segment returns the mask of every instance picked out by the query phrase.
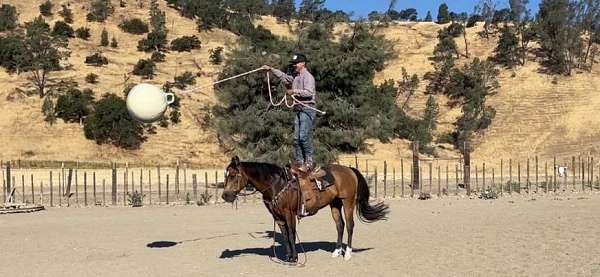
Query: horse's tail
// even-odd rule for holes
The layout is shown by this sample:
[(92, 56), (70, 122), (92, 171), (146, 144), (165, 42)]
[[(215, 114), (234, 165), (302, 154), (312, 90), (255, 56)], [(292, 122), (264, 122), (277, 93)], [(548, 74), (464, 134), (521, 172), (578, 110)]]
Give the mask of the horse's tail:
[(355, 168), (351, 168), (355, 174), (358, 180), (357, 189), (357, 202), (358, 200), (357, 213), (360, 220), (367, 223), (370, 223), (381, 220), (385, 220), (387, 218), (386, 216), (389, 212), (389, 207), (382, 202), (372, 205), (369, 204), (370, 193), (368, 185), (366, 180), (362, 174)]

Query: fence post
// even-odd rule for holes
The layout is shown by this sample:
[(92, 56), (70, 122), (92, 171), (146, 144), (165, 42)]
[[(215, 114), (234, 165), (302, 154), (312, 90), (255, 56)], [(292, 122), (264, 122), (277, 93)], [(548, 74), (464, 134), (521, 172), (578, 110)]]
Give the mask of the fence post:
[(464, 166), (464, 173), (463, 177), (464, 181), (465, 184), (464, 184), (467, 191), (467, 195), (469, 196), (471, 195), (470, 176), (470, 152), (469, 145), (468, 141), (465, 141), (463, 146)]
[(449, 165), (447, 162), (446, 169), (446, 196), (449, 196)]
[(554, 180), (553, 185), (554, 185), (553, 190), (556, 194), (557, 190), (557, 181), (556, 174), (557, 170), (556, 163), (556, 156), (554, 156), (553, 159), (553, 172)]
[(508, 189), (508, 193), (512, 195), (512, 186), (513, 188), (512, 179), (512, 159), (509, 159), (509, 178)]
[(22, 176), (22, 202), (24, 203), (26, 202), (25, 197), (25, 179), (23, 173)]
[(31, 174), (31, 194), (32, 204), (35, 204), (35, 199), (34, 194), (35, 196), (34, 187), (34, 181), (33, 174)]
[(485, 161), (483, 164), (483, 170), (482, 175), (483, 181), (482, 183), (483, 191), (487, 190), (486, 189), (486, 170)]
[(404, 172), (403, 159), (401, 159), (401, 197), (404, 198)]
[(548, 188), (549, 184), (548, 180), (548, 176), (547, 161), (545, 161), (545, 181), (544, 192), (547, 193), (548, 193)]
[(420, 189), (420, 179), (419, 152), (419, 143), (418, 141), (414, 141), (412, 147), (413, 156), (413, 160), (411, 169), (412, 173), (412, 178), (411, 183), (412, 181), (411, 192), (411, 197), (413, 197), (413, 193), (414, 189)]
[(358, 169), (359, 169), (358, 160), (356, 153), (354, 156), (355, 160), (355, 168)]
[(500, 193), (502, 197), (503, 195), (504, 190), (503, 187), (503, 159), (501, 159), (500, 174)]
[(386, 197), (387, 187), (387, 163), (384, 159), (384, 164), (383, 177), (384, 195), (383, 199), (387, 198)]
[(52, 171), (50, 171), (50, 178), (49, 182), (50, 188), (50, 206), (53, 207), (53, 184)]
[(44, 204), (43, 197), (43, 181), (40, 181), (40, 205), (43, 205)]
[(479, 192), (479, 187), (478, 176), (479, 178), (478, 171), (478, 167), (479, 166), (475, 165), (475, 191), (478, 192)]
[(375, 183), (374, 184), (374, 198), (377, 199), (378, 195), (377, 189), (378, 185), (378, 174), (377, 167), (375, 167), (374, 172)]
[(458, 190), (459, 178), (458, 176), (459, 172), (459, 168), (458, 164), (455, 164), (455, 196), (459, 195), (458, 194)]
[(395, 167), (392, 168), (393, 172), (393, 176), (391, 177), (393, 177), (392, 181), (393, 185), (393, 198), (396, 198), (396, 176)]
[(492, 178), (490, 187), (492, 187), (492, 190), (495, 191), (496, 191), (495, 178), (495, 167), (492, 167)]
[(102, 205), (106, 205), (106, 197), (105, 184), (105, 180), (103, 177), (102, 181), (102, 185), (103, 197)]
[(93, 175), (93, 195), (94, 205), (98, 204), (97, 203), (97, 196), (96, 192), (97, 194), (96, 185), (96, 175), (94, 170)]
[(169, 205), (169, 174), (167, 174), (166, 177), (166, 204)]
[(438, 194), (437, 192), (438, 198), (441, 198), (441, 169), (439, 165), (438, 166)]
[(538, 167), (538, 157), (536, 154), (535, 161), (536, 173), (535, 185), (536, 187), (535, 192), (537, 195), (539, 188), (539, 184)]
[[(411, 184), (410, 189), (411, 187), (410, 197), (413, 198), (414, 196), (414, 188), (415, 184), (414, 180), (411, 179)], [(411, 175), (413, 176), (410, 178), (414, 178), (415, 174), (414, 173), (415, 171), (412, 164), (410, 166)]]
[(576, 191), (576, 171), (575, 162), (575, 158), (576, 157), (572, 156), (572, 170), (573, 174), (572, 178), (573, 186), (573, 191)]
[(184, 163), (183, 166), (183, 171), (184, 187), (184, 196), (185, 194), (187, 198), (187, 163)]
[(175, 180), (175, 187), (176, 195), (176, 199), (179, 199), (180, 192), (179, 187), (179, 176), (180, 164), (179, 160), (176, 160)]
[(215, 204), (217, 204), (218, 200), (218, 196), (217, 198), (218, 192), (218, 171), (215, 171), (215, 197), (214, 195), (215, 200)]
[(527, 171), (526, 181), (527, 185), (527, 193), (529, 196), (531, 191), (530, 180), (530, 160), (528, 156), (527, 161), (527, 165), (526, 163)]
[(148, 193), (149, 195), (148, 197), (149, 201), (149, 205), (152, 205), (152, 186), (151, 175), (151, 171), (149, 168), (148, 173), (148, 177), (149, 191), (148, 189), (149, 193)]
[(193, 190), (194, 200), (196, 204), (198, 200), (197, 193), (197, 176), (196, 174), (192, 174), (192, 180)]
[(520, 195), (521, 191), (521, 171), (520, 160), (518, 163), (518, 184), (517, 191)]
[(117, 203), (117, 174), (116, 165), (113, 161), (112, 165), (111, 184), (111, 201), (112, 205), (116, 205)]
[(428, 162), (429, 172), (429, 194), (432, 194), (432, 162), (430, 162), (429, 164)]
[(87, 172), (84, 171), (84, 206), (88, 207), (87, 206)]

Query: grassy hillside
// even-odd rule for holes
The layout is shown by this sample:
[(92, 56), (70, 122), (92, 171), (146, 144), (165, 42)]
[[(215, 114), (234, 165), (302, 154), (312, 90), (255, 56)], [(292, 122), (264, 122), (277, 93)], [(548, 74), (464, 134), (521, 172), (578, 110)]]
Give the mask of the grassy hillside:
[[(597, 154), (600, 132), (594, 128), (600, 119), (594, 115), (600, 108), (600, 76), (597, 68), (591, 73), (581, 72), (569, 77), (556, 77), (540, 73), (540, 64), (531, 60), (527, 65), (514, 71), (502, 70), (500, 77), (501, 89), (487, 101), (498, 111), (491, 127), (477, 137), (473, 156), (478, 162), (499, 163), (500, 158), (523, 159), (539, 153), (545, 159), (557, 154), (560, 158), (586, 153)], [(1, 69), (0, 74), (0, 131), (0, 155), (2, 159), (69, 160), (109, 160), (159, 162), (172, 162), (179, 159), (205, 166), (223, 166), (228, 156), (219, 149), (216, 135), (211, 130), (202, 130), (199, 123), (203, 115), (200, 108), (215, 102), (212, 89), (205, 89), (206, 95), (196, 94), (182, 99), (182, 123), (165, 129), (159, 127), (157, 135), (151, 135), (138, 151), (129, 151), (106, 145), (99, 145), (84, 137), (82, 127), (76, 124), (64, 124), (61, 120), (51, 126), (44, 122), (41, 112), (41, 101), (38, 96), (26, 96), (15, 89), (26, 90), (30, 85), (26, 78), (28, 74), (12, 75)], [(57, 14), (60, 4), (69, 2), (75, 16), (74, 28), (85, 26), (91, 28), (91, 40), (69, 39), (71, 69), (51, 75), (56, 79), (77, 81), (82, 88), (92, 88), (98, 97), (107, 92), (121, 94), (125, 84), (142, 82), (140, 77), (129, 74), (137, 60), (150, 55), (136, 50), (137, 41), (143, 37), (122, 32), (117, 26), (125, 18), (137, 17), (147, 20), (149, 1), (144, 1), (144, 8), (139, 8), (136, 1), (130, 0), (126, 8), (115, 7), (115, 14), (104, 23), (86, 22), (85, 17), (88, 1), (74, 0), (70, 1), (55, 1), (54, 16), (45, 19), (50, 22), (63, 19)], [(208, 50), (223, 45), (227, 51), (235, 44), (236, 36), (228, 32), (219, 30), (199, 33), (194, 21), (180, 16), (161, 1), (161, 7), (166, 11), (169, 40), (185, 35), (197, 35), (203, 43), (201, 49), (183, 53), (168, 52), (166, 62), (158, 64), (157, 76), (150, 83), (161, 84), (183, 71), (202, 72), (197, 81), (198, 85), (210, 83), (221, 68), (208, 64)], [(401, 78), (401, 68), (405, 67), (409, 74), (417, 74), (420, 78), (432, 68), (429, 60), (437, 40), (437, 31), (444, 27), (433, 23), (398, 23), (377, 31), (394, 42), (397, 58), (389, 62), (385, 70), (376, 75), (376, 82)], [(367, 142), (372, 145), (370, 153), (359, 154), (360, 160), (369, 159), (374, 163), (411, 157), (409, 141), (397, 139), (387, 145), (371, 139)], [(476, 34), (482, 27), (468, 28), (469, 51), (472, 57), (489, 57), (496, 44), (496, 39), (485, 40)], [(445, 96), (436, 96), (441, 107), (437, 135), (453, 129), (453, 123), (461, 112), (459, 108), (451, 109), (445, 106)], [(7, 1), (3, 2), (17, 7), (20, 23), (27, 22), (39, 14), (38, 6), (42, 1)], [(278, 35), (293, 38), (293, 33), (287, 25), (278, 23), (272, 17), (265, 17), (255, 23), (263, 25)], [(410, 101), (408, 112), (412, 115), (421, 116), (427, 97), (423, 94), (426, 84), (421, 82), (418, 92)], [(109, 60), (109, 65), (98, 68), (85, 65), (84, 58), (100, 50)], [(100, 33), (105, 27), (111, 38), (115, 35), (119, 43), (119, 49), (99, 47)], [(455, 158), (460, 155), (448, 145), (439, 145), (436, 149), (441, 158)], [(84, 77), (91, 72), (99, 74), (99, 83), (95, 85), (85, 84)], [(336, 33), (348, 32), (348, 26), (336, 26)], [(464, 53), (464, 42), (462, 37), (455, 40)], [(340, 157), (346, 163), (354, 160), (354, 155)], [(400, 96), (399, 103), (405, 100)], [(460, 62), (468, 61), (463, 57)]]

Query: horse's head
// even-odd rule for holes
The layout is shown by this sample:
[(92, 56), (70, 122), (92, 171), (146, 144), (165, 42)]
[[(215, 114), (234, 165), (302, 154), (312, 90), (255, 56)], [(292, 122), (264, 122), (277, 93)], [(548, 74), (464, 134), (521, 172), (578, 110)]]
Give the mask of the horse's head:
[(224, 190), (222, 194), (222, 198), (227, 202), (233, 202), (236, 198), (239, 192), (244, 189), (248, 182), (248, 178), (244, 173), (242, 169), (242, 165), (238, 156), (232, 158), (230, 163), (226, 169), (226, 176), (224, 186)]

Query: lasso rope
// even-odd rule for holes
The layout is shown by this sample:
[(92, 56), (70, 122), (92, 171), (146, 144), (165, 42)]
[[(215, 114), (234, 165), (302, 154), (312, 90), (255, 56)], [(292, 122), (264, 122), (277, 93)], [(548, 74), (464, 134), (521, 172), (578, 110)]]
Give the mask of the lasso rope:
[[(296, 105), (300, 105), (304, 107), (315, 111), (321, 114), (326, 114), (326, 112), (322, 111), (303, 102), (299, 100), (293, 95), (286, 95), (278, 102), (274, 102), (271, 89), (270, 76), (270, 72), (268, 71), (266, 72), (269, 97), (270, 102), (272, 106), (276, 107), (280, 106), (285, 103), (286, 107), (292, 108)], [(204, 86), (201, 86), (186, 90), (181, 91), (181, 93), (186, 94), (193, 92), (198, 91), (205, 88), (213, 86), (217, 84), (231, 80), (245, 76), (255, 72), (261, 71), (262, 70), (267, 70), (262, 68), (259, 68), (243, 73), (224, 79), (220, 80)], [(291, 103), (289, 102), (288, 96), (291, 98)], [(205, 95), (205, 93), (199, 92)]]

